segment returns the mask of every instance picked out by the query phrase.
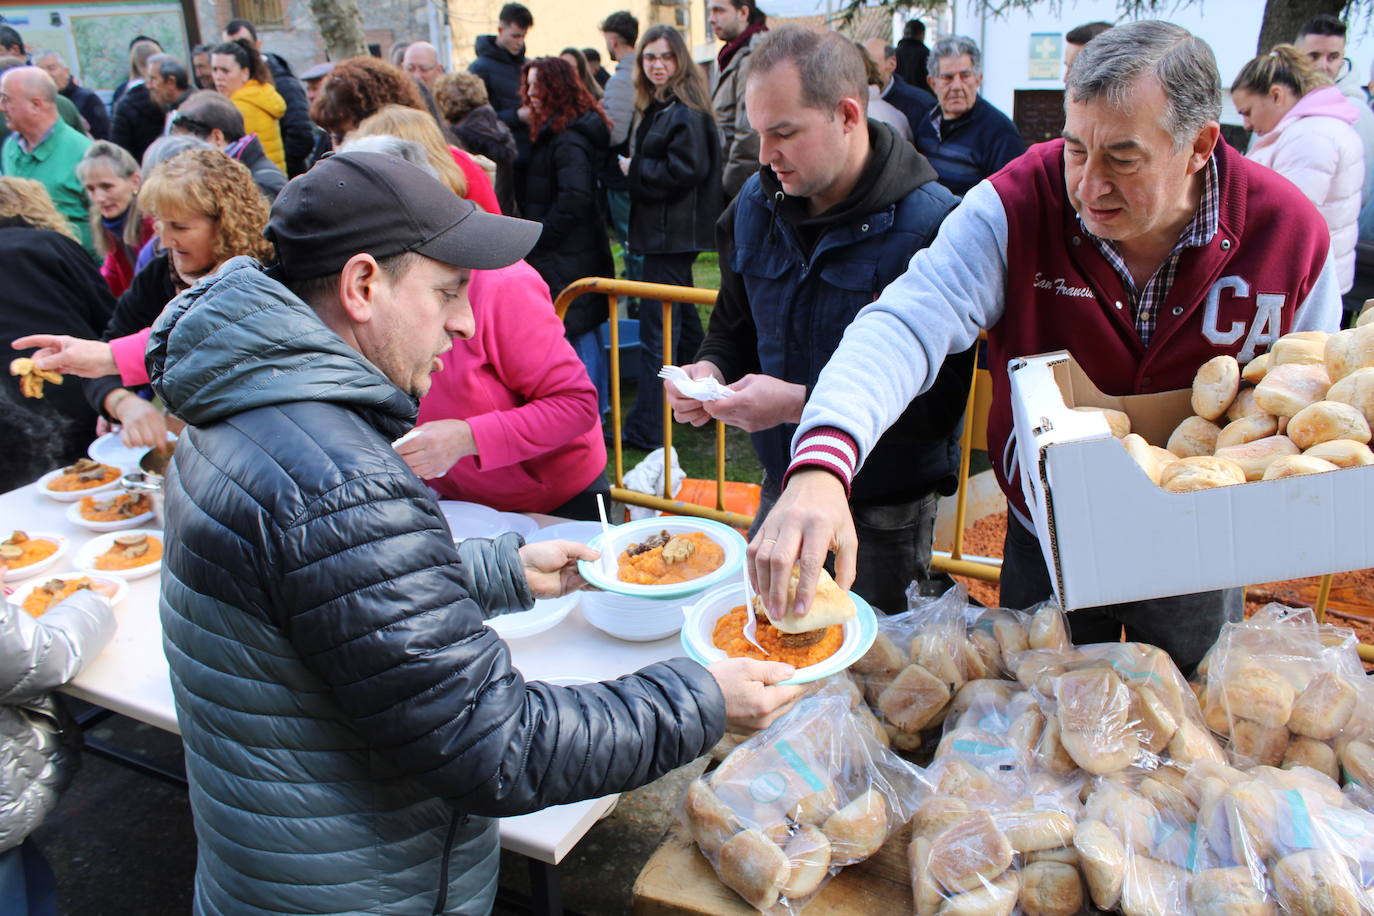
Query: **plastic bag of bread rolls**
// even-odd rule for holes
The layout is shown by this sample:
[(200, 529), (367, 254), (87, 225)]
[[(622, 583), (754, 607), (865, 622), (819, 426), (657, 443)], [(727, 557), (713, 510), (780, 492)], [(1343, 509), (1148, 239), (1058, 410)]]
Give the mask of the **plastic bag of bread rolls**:
[(715, 869), (719, 879), (755, 909), (773, 915), (797, 913), (840, 868), (868, 859), (907, 821), (930, 790), (924, 771), (886, 749), (857, 715), (849, 689), (836, 683), (801, 701), (768, 729), (746, 740), (715, 769), (689, 785), (681, 813), (688, 832)]

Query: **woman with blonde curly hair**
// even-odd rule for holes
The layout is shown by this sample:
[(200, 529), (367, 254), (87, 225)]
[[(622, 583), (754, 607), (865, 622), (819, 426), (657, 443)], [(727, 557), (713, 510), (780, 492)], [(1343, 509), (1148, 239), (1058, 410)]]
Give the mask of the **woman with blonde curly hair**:
[[(84, 336), (98, 335), (108, 320), (114, 302), (93, 261), (76, 240), (67, 220), (57, 211), (43, 185), (32, 179), (0, 177), (0, 250), (5, 253), (4, 283), (0, 285), (0, 351), (8, 351), (15, 337), (40, 326), (57, 333)], [(0, 372), (0, 390), (5, 395), (6, 429), (42, 429), (42, 435), (10, 436), (0, 457), (0, 492), (27, 484), (44, 472), (81, 456), (95, 435), (96, 415), (77, 385), (48, 386), (42, 399), (21, 397), (17, 377)]]
[(148, 327), (169, 301), (200, 278), (212, 273), (233, 256), (246, 255), (265, 261), (272, 259), (273, 248), (262, 236), (269, 210), (246, 167), (215, 150), (189, 149), (159, 165), (144, 182), (139, 197), (140, 207), (154, 217), (163, 251), (142, 270), (118, 302), (100, 342), (37, 333), (14, 344), (42, 348), (35, 354), (40, 366), (88, 378), (86, 396), (110, 421), (121, 424), (125, 442), (132, 446), (155, 445), (165, 439), (165, 417), (130, 388), (148, 384), (143, 356)]
[(362, 121), (353, 133), (356, 137), (388, 135), (418, 143), (425, 149), (429, 163), (435, 169), (441, 182), (459, 196), (471, 200), (488, 212), (500, 214), (502, 212), (494, 190), (482, 167), (465, 152), (446, 143), (438, 126), (429, 115), (418, 110), (397, 105), (388, 105)]

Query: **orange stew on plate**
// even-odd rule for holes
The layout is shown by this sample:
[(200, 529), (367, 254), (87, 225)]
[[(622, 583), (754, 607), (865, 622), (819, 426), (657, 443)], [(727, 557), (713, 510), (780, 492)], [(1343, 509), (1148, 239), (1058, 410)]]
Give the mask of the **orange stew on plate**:
[(0, 542), (0, 562), (15, 570), (35, 564), (53, 555), (58, 550), (59, 544), (46, 538), (31, 538), (23, 531), (15, 530), (9, 538)]
[(70, 492), (89, 489), (110, 483), (122, 475), (118, 468), (84, 458), (63, 469), (63, 473), (46, 483), (46, 487), (55, 492)]
[(702, 532), (671, 535), (665, 530), (637, 544), (633, 544), (619, 556), (618, 579), (631, 584), (657, 585), (680, 583), (701, 577), (719, 568), (724, 560), (724, 549)]
[(103, 582), (96, 582), (87, 577), (69, 579), (51, 579), (34, 588), (23, 602), (23, 609), (33, 617), (39, 617), (66, 598), (79, 591), (89, 589), (112, 598), (115, 591), (114, 587)]
[(146, 534), (117, 536), (108, 550), (95, 558), (93, 565), (98, 569), (112, 571), (132, 569), (160, 561), (162, 554), (162, 542), (157, 538)]
[[(711, 642), (730, 657), (745, 657), (768, 661), (782, 661), (799, 669), (820, 663), (834, 654), (844, 642), (844, 630), (842, 625), (835, 625), (824, 629), (819, 636), (812, 634), (784, 634), (764, 619), (758, 619), (754, 638), (767, 650), (766, 654), (750, 643), (744, 635), (745, 608), (742, 604), (722, 616), (716, 621)], [(810, 645), (794, 645), (799, 642), (810, 642)]]
[(146, 494), (140, 493), (121, 493), (104, 499), (99, 496), (83, 497), (80, 501), (80, 515), (89, 522), (113, 522), (124, 521), (152, 512), (151, 504)]

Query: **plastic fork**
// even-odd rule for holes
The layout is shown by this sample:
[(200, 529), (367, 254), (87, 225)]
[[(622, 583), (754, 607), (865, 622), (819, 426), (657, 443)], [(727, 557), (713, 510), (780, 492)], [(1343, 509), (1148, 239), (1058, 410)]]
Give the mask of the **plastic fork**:
[(747, 563), (742, 569), (742, 574), (745, 596), (745, 616), (743, 628), (743, 634), (748, 641), (767, 657), (770, 653), (756, 640), (757, 624), (753, 603), (754, 594), (751, 586)]
[(611, 540), (610, 527), (602, 493), (597, 493), (597, 501), (603, 536), (602, 540), (601, 563), (603, 573), (608, 579), (613, 577), (615, 573), (610, 564), (613, 551)]
[(675, 365), (662, 365), (657, 374), (658, 378), (679, 383), (691, 381), (691, 379), (683, 369)]

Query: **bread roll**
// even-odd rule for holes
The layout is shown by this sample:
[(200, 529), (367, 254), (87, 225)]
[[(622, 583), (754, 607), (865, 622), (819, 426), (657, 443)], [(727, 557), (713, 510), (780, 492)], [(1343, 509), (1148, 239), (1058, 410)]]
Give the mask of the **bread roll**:
[(1360, 368), (1374, 367), (1374, 331), (1367, 326), (1357, 327), (1331, 334), (1325, 343), (1324, 359), (1329, 376), (1333, 382), (1340, 380)]
[(938, 794), (952, 796), (963, 799), (980, 801), (995, 793), (995, 787), (990, 777), (980, 769), (958, 758), (951, 758), (942, 762), (940, 778), (936, 790)]
[(1359, 467), (1374, 464), (1374, 451), (1366, 444), (1352, 440), (1336, 439), (1315, 445), (1303, 452), (1304, 456), (1325, 460), (1341, 468)]
[(999, 709), (1006, 706), (1011, 696), (1011, 684), (1006, 681), (985, 678), (968, 681), (956, 692), (948, 707), (950, 717), (958, 716), (973, 706)]
[(807, 825), (802, 827), (786, 841), (783, 847), (789, 866), (786, 881), (781, 890), (782, 896), (793, 902), (816, 892), (828, 876), (831, 857), (831, 844), (823, 832), (816, 827)]
[(1024, 627), (1014, 614), (1004, 611), (995, 611), (990, 614), (993, 634), (1001, 650), (1004, 669), (1010, 671), (1015, 670), (1015, 658), (1029, 648), (1028, 637)]
[(1277, 434), (1278, 424), (1277, 418), (1267, 414), (1260, 413), (1230, 422), (1221, 431), (1217, 438), (1216, 447), (1221, 448), (1240, 445)]
[(1195, 414), (1209, 421), (1217, 419), (1223, 415), (1233, 402), (1238, 392), (1240, 383), (1240, 368), (1235, 358), (1229, 354), (1211, 358), (1199, 368), (1195, 376), (1192, 387), (1191, 403)]
[(1296, 693), (1291, 685), (1282, 675), (1256, 664), (1250, 664), (1228, 674), (1221, 685), (1228, 711), (1233, 718), (1244, 718), (1253, 720), (1267, 727), (1275, 727), (1286, 724), (1290, 717)]
[[(800, 572), (799, 565), (794, 564), (789, 582), (787, 598), (787, 610), (783, 617), (773, 622), (774, 627), (783, 633), (796, 634), (818, 630), (845, 623), (855, 618), (857, 610), (853, 600), (848, 593), (840, 589), (828, 572), (823, 569), (819, 570), (815, 594), (810, 610), (804, 616), (798, 617), (794, 611), (796, 591), (799, 581)], [(756, 596), (755, 601), (761, 609), (761, 602)]]
[(887, 734), (883, 724), (870, 709), (866, 703), (862, 703), (851, 709), (852, 713), (859, 718), (862, 725), (868, 731), (885, 747), (891, 747), (891, 739)]
[(1178, 425), (1170, 436), (1166, 445), (1167, 450), (1181, 458), (1212, 455), (1215, 450), (1220, 428), (1210, 420), (1199, 416), (1192, 416), (1187, 418)]
[(1062, 776), (1067, 776), (1077, 771), (1077, 764), (1064, 748), (1060, 738), (1060, 727), (1058, 718), (1054, 716), (1047, 717), (1036, 748), (1035, 757), (1036, 764), (1049, 772)]
[(1278, 901), (1284, 912), (1293, 916), (1358, 916), (1362, 913), (1361, 894), (1353, 879), (1346, 861), (1338, 852), (1311, 849), (1292, 853), (1278, 860), (1270, 870), (1270, 875)]
[(1347, 439), (1367, 443), (1370, 438), (1370, 426), (1359, 409), (1341, 402), (1328, 400), (1315, 403), (1300, 411), (1290, 419), (1287, 434), (1300, 449), (1307, 449), (1322, 442), (1339, 439)]
[(807, 825), (820, 825), (840, 808), (839, 797), (832, 786), (828, 785), (799, 799), (787, 812), (787, 817), (798, 824)]
[(1151, 446), (1151, 450), (1155, 456), (1159, 467), (1161, 471), (1168, 464), (1173, 462), (1179, 460), (1178, 456), (1164, 448), (1156, 446)]
[(1240, 467), (1247, 481), (1260, 480), (1270, 464), (1280, 457), (1299, 454), (1300, 450), (1285, 436), (1276, 435), (1256, 440), (1245, 444), (1219, 449), (1215, 457), (1232, 462)]
[(1291, 769), (1297, 767), (1307, 767), (1324, 774), (1337, 784), (1340, 780), (1340, 768), (1335, 750), (1326, 741), (1295, 734), (1290, 740), (1281, 764), (1283, 769)]
[(1255, 399), (1257, 405), (1272, 415), (1291, 417), (1307, 406), (1325, 398), (1331, 383), (1323, 367), (1314, 365), (1288, 364), (1274, 366), (1256, 387)]
[(1045, 861), (1062, 863), (1078, 869), (1080, 861), (1079, 853), (1072, 845), (1052, 849), (1040, 850), (1026, 854), (1023, 860), (1027, 863)]
[(1129, 416), (1125, 413), (1116, 409), (1084, 406), (1072, 408), (1076, 411), (1087, 413), (1100, 413), (1106, 421), (1112, 436), (1121, 439), (1131, 432), (1131, 422)]
[(1178, 727), (1177, 717), (1172, 713), (1167, 704), (1152, 687), (1147, 684), (1134, 689), (1134, 701), (1131, 708), (1133, 720), (1137, 723), (1136, 727), (1146, 748), (1153, 753), (1160, 753), (1165, 749)]
[(931, 873), (943, 888), (952, 893), (962, 893), (977, 888), (999, 876), (1010, 867), (1014, 851), (1006, 836), (998, 829), (990, 815), (982, 811), (972, 811), (933, 838), (929, 866)]
[(1174, 762), (1183, 765), (1191, 765), (1201, 761), (1224, 763), (1225, 757), (1219, 746), (1209, 732), (1193, 723), (1191, 719), (1185, 716), (1178, 720), (1178, 728), (1168, 744), (1168, 754)]
[(825, 821), (821, 828), (829, 839), (832, 847), (832, 860), (839, 865), (846, 865), (861, 861), (869, 857), (881, 847), (887, 836), (889, 823), (886, 803), (882, 794), (875, 789), (868, 789)]
[(1363, 368), (1355, 371), (1333, 384), (1327, 393), (1326, 399), (1350, 405), (1361, 411), (1366, 421), (1374, 429), (1374, 368)]
[(1277, 911), (1274, 903), (1267, 898), (1263, 877), (1258, 878), (1247, 867), (1210, 868), (1199, 872), (1194, 877), (1190, 890), (1189, 898), (1196, 916), (1276, 916)]
[(1139, 752), (1139, 742), (1130, 721), (1131, 692), (1115, 673), (1108, 669), (1086, 669), (1064, 673), (1059, 677), (1055, 691), (1060, 732), (1059, 739), (1067, 753), (1080, 767), (1096, 775), (1117, 771), (1130, 765)]
[(880, 631), (868, 652), (852, 665), (852, 670), (861, 675), (877, 675), (885, 673), (893, 675), (902, 670), (909, 663), (905, 653), (899, 649), (887, 634)]
[(1272, 358), (1268, 352), (1254, 358), (1242, 368), (1242, 380), (1256, 386), (1265, 376), (1269, 370)]
[(1008, 743), (1017, 754), (1019, 760), (1032, 760), (1044, 728), (1045, 718), (1038, 708), (1032, 706), (1024, 711), (1013, 720), (1006, 733)]
[(1016, 852), (1023, 853), (1062, 847), (1072, 842), (1075, 828), (1074, 820), (1062, 812), (1054, 810), (1032, 810), (1028, 811), (1000, 811), (993, 820), (1004, 834)]
[(1018, 898), (1019, 878), (1015, 871), (1007, 871), (995, 880), (972, 891), (959, 894), (946, 900), (937, 912), (939, 916), (1009, 916), (1014, 910)]
[(760, 830), (750, 829), (737, 834), (724, 844), (719, 853), (718, 873), (723, 883), (737, 893), (752, 906), (761, 911), (769, 909), (776, 903), (788, 876), (789, 866), (787, 857), (781, 848)]
[(1048, 861), (1040, 861), (1025, 865), (1020, 872), (1021, 886), (1019, 900), (1021, 910), (1024, 916), (1075, 916), (1082, 908), (1084, 900), (1083, 886), (1077, 869), (1064, 863)]
[(689, 787), (684, 807), (684, 812), (691, 836), (708, 855), (717, 855), (724, 844), (741, 829), (731, 809), (722, 802), (703, 780), (694, 780)]
[(1232, 422), (1252, 416), (1263, 416), (1267, 415), (1254, 401), (1254, 387), (1245, 387), (1240, 390), (1225, 416), (1228, 422)]
[(1329, 336), (1322, 332), (1302, 332), (1313, 336), (1300, 336), (1293, 334), (1283, 336), (1270, 347), (1271, 368), (1289, 364), (1312, 365), (1324, 365), (1325, 345)]
[(1119, 900), (1125, 871), (1126, 851), (1119, 838), (1100, 820), (1088, 819), (1080, 822), (1075, 829), (1074, 846), (1080, 856), (1080, 863), (1092, 901), (1100, 910), (1114, 910)]
[(1362, 327), (1374, 321), (1374, 299), (1366, 299), (1355, 322), (1355, 327)]
[(1180, 493), (1238, 484), (1246, 482), (1246, 472), (1236, 462), (1221, 458), (1205, 456), (1198, 456), (1180, 459), (1163, 467), (1160, 476), (1160, 484), (1166, 491)]
[(929, 870), (929, 861), (931, 846), (930, 840), (926, 836), (917, 835), (908, 847), (908, 862), (914, 900), (916, 916), (935, 916), (943, 900), (943, 895)]
[(913, 836), (933, 837), (951, 825), (961, 820), (973, 810), (964, 799), (952, 796), (940, 795), (931, 795), (917, 806), (911, 822)]
[(1143, 777), (1138, 786), (1141, 796), (1151, 803), (1159, 812), (1173, 815), (1180, 823), (1190, 823), (1196, 819), (1197, 809), (1182, 790), (1152, 776)]
[(1342, 677), (1330, 672), (1321, 672), (1313, 677), (1295, 699), (1287, 726), (1294, 733), (1324, 741), (1335, 737), (1346, 725), (1354, 714), (1359, 697), (1357, 689)]
[(1339, 470), (1338, 466), (1318, 458), (1314, 458), (1301, 455), (1283, 456), (1270, 464), (1263, 475), (1262, 480), (1274, 480), (1307, 475), (1325, 473), (1331, 471)]
[(1356, 739), (1346, 743), (1339, 750), (1338, 757), (1347, 782), (1352, 781), (1374, 792), (1374, 743), (1364, 739)]
[(1232, 750), (1237, 757), (1253, 765), (1271, 766), (1278, 767), (1282, 762), (1289, 742), (1290, 732), (1285, 726), (1268, 727), (1247, 718), (1237, 718), (1232, 721), (1230, 734)]
[(919, 665), (911, 664), (904, 669), (879, 696), (877, 705), (880, 712), (900, 729), (910, 732), (917, 732), (928, 725), (937, 713), (943, 710), (952, 695), (946, 683)]
[(990, 627), (978, 626), (967, 631), (966, 636), (968, 641), (976, 650), (988, 672), (986, 676), (991, 677), (999, 676), (1004, 670), (1003, 666), (1001, 649)]
[(1190, 874), (1183, 869), (1149, 857), (1137, 855), (1129, 858), (1127, 862), (1121, 896), (1120, 907), (1125, 916), (1176, 916), (1186, 911)]
[(1065, 625), (1064, 614), (1059, 608), (1051, 604), (1047, 604), (1039, 609), (1032, 617), (1027, 628), (1028, 642), (1031, 649), (1044, 649), (1056, 651), (1063, 651), (1069, 648), (1071, 642)]

